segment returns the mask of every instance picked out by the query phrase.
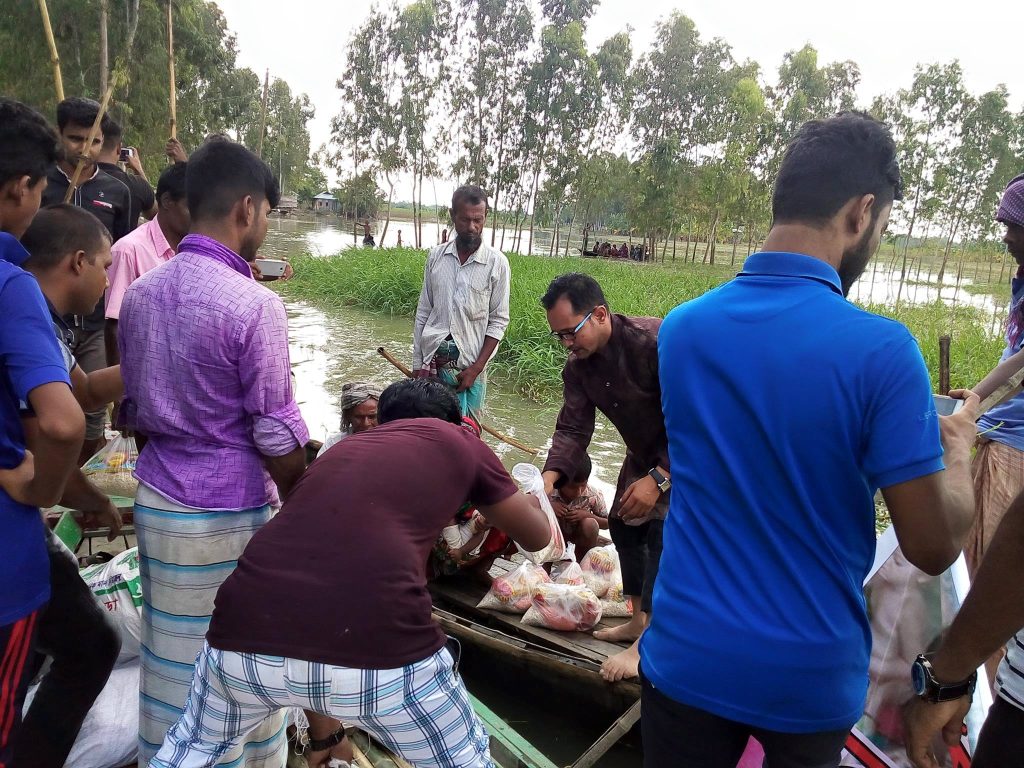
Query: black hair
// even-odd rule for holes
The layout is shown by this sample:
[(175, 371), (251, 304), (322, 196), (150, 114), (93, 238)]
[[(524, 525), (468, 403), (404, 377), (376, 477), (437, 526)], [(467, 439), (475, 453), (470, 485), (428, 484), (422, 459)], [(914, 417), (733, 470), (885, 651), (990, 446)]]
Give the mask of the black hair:
[[(80, 97), (71, 97), (60, 102), (57, 107), (57, 121), (58, 129), (61, 133), (68, 124), (91, 127), (95, 121), (101, 105), (93, 100)], [(113, 121), (105, 113), (100, 126), (101, 132), (105, 135), (110, 128)]]
[(123, 130), (119, 123), (105, 116), (103, 123), (103, 133), (104, 137), (103, 144), (103, 150), (108, 151), (113, 150), (121, 141), (123, 137)]
[(574, 468), (572, 474), (568, 478), (564, 478), (562, 484), (566, 482), (574, 484), (586, 483), (590, 478), (592, 471), (592, 462), (589, 454), (584, 453), (579, 462)]
[(92, 261), (105, 242), (110, 244), (111, 236), (99, 220), (86, 210), (74, 205), (61, 203), (41, 208), (20, 240), (30, 255), (25, 265), (46, 272), (58, 265), (70, 254), (82, 249)]
[(158, 181), (155, 194), (157, 201), (161, 201), (163, 195), (167, 193), (172, 201), (178, 201), (186, 197), (186, 190), (187, 162), (176, 162), (162, 170)]
[(876, 195), (872, 212), (877, 216), (882, 208), (902, 198), (902, 184), (895, 143), (887, 126), (864, 112), (848, 111), (826, 120), (812, 120), (803, 124), (787, 147), (775, 184), (772, 201), (773, 222), (777, 223), (802, 222), (820, 225), (825, 223), (853, 198), (868, 194)]
[(255, 201), (267, 200), (272, 208), (277, 206), (280, 200), (280, 190), (271, 170), (265, 162), (240, 144), (223, 140), (212, 140), (204, 143), (191, 155), (187, 164), (186, 189), (188, 204), (193, 221), (217, 219), (226, 216), (240, 199), (251, 195)]
[(588, 312), (601, 305), (608, 307), (608, 303), (598, 282), (592, 277), (583, 273), (573, 272), (557, 276), (551, 282), (546, 292), (541, 298), (541, 303), (545, 310), (551, 310), (558, 300), (564, 296), (569, 300), (574, 311), (581, 314)]
[(438, 379), (430, 378), (416, 378), (403, 380), (392, 384), (383, 391), (378, 402), (378, 422), (382, 424), (399, 419), (414, 418), (437, 418), (458, 425), (463, 422), (458, 400), (452, 389)]
[(453, 193), (451, 207), (453, 212), (458, 210), (463, 203), (467, 203), (474, 206), (483, 203), (486, 209), (488, 202), (488, 194), (481, 187), (474, 185), (462, 185)]
[(63, 155), (59, 137), (42, 115), (33, 109), (15, 100), (0, 97), (0, 186), (11, 180), (27, 176), (33, 185), (46, 175), (48, 169)]

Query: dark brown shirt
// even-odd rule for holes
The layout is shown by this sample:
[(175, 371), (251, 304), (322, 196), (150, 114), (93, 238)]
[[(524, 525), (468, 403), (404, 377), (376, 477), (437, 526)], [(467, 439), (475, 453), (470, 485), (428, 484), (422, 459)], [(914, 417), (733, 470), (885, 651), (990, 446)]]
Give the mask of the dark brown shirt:
[[(544, 471), (554, 470), (570, 477), (589, 446), (594, 432), (596, 411), (600, 410), (618, 430), (627, 450), (610, 515), (617, 516), (621, 495), (627, 486), (657, 466), (670, 470), (666, 432), (662, 413), (658, 363), (657, 337), (662, 321), (656, 318), (628, 316), (613, 314), (611, 339), (603, 349), (588, 358), (578, 359), (571, 355), (563, 369), (564, 401), (556, 423), (556, 429)], [(652, 513), (655, 518), (664, 519), (667, 508), (668, 494), (664, 494)]]
[(427, 557), (441, 531), (464, 501), (487, 507), (511, 497), (518, 489), (494, 453), (469, 431), (433, 418), (398, 420), (346, 438), (320, 456), (298, 482), (279, 513), (253, 536), (238, 562), (238, 566), (219, 589), (207, 640), (219, 650), (266, 654), (355, 668), (387, 670), (425, 659), (443, 646), (446, 636), (432, 618), (426, 575)]

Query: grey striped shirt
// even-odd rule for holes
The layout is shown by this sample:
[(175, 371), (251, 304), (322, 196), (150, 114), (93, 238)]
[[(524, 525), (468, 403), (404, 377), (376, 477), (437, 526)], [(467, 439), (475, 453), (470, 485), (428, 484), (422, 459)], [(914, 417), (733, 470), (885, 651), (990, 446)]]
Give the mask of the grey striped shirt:
[(460, 350), (459, 368), (463, 369), (474, 363), (479, 355), (486, 337), (502, 340), (509, 321), (510, 268), (507, 258), (500, 251), (484, 244), (462, 265), (459, 260), (454, 239), (431, 250), (426, 261), (423, 282), (415, 319), (413, 353), (413, 370), (426, 367), (442, 342), (450, 335)]

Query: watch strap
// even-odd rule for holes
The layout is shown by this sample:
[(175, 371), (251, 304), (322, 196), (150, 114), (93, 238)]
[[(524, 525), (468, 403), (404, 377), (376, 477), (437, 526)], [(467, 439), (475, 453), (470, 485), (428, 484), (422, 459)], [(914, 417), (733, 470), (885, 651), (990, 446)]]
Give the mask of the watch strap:
[(949, 684), (941, 683), (936, 679), (929, 656), (925, 654), (920, 654), (915, 662), (924, 671), (925, 685), (925, 690), (919, 694), (920, 698), (931, 703), (939, 703), (958, 699), (967, 696), (973, 695), (977, 681), (977, 672), (972, 673), (967, 679)]
[(667, 492), (671, 487), (671, 483), (670, 479), (666, 477), (656, 468), (653, 468), (647, 473), (655, 482), (662, 493)]
[(345, 730), (343, 724), (333, 733), (321, 739), (315, 739), (308, 735), (307, 748), (311, 751), (319, 751), (331, 748), (340, 743), (345, 737)]

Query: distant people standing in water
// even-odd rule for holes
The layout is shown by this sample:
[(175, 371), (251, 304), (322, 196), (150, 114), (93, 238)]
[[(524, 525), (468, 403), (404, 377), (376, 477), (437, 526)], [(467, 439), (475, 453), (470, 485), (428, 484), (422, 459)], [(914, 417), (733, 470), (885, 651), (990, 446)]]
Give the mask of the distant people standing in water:
[(369, 220), (366, 220), (363, 224), (363, 245), (372, 247), (376, 245), (374, 237), (371, 229)]
[(486, 365), (493, 356), (509, 322), (510, 266), (504, 254), (482, 242), (482, 234), (488, 210), (486, 193), (478, 186), (464, 186), (454, 191), (450, 213), (456, 234), (454, 239), (432, 249), (426, 261), (424, 280), (418, 303), (414, 328), (413, 369), (418, 377), (438, 376), (456, 391), (463, 414), (477, 413), (483, 408), (486, 391)]
[(403, 248), (402, 232), (403, 231), (399, 230), (397, 232), (397, 247), (401, 248), (402, 246)]

